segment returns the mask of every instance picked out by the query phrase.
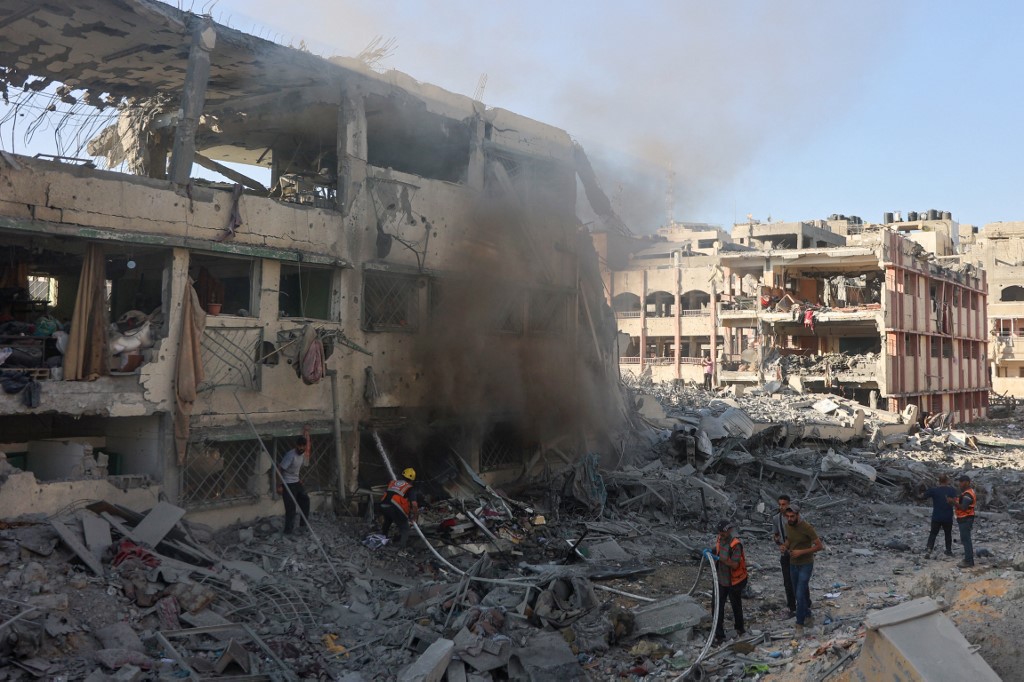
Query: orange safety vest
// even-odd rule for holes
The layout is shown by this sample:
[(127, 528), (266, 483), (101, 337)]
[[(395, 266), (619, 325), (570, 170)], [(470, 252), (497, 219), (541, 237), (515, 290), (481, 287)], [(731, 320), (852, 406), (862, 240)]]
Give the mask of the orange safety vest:
[[(738, 544), (740, 547), (740, 557), (738, 566), (730, 568), (730, 585), (736, 585), (740, 583), (748, 577), (745, 556), (741, 542), (738, 538), (733, 538), (730, 543), (730, 548), (735, 548)], [(716, 542), (716, 555), (721, 556), (720, 538)]]
[(412, 489), (412, 484), (405, 481), (392, 480), (389, 484), (386, 492), (380, 501), (387, 503), (389, 501), (403, 511), (406, 516), (410, 515), (411, 505), (406, 496), (408, 492)]
[[(977, 498), (973, 488), (969, 488), (961, 493), (954, 508), (955, 515), (958, 520), (961, 519), (975, 516), (975, 509)], [(971, 503), (967, 510), (961, 510), (960, 501), (964, 495), (970, 495)]]

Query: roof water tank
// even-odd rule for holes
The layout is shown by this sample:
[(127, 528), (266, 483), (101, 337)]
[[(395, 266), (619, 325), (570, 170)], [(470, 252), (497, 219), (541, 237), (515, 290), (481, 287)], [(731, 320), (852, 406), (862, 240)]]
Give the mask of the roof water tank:
[(890, 224), (894, 222), (894, 214), (891, 212), (885, 212), (883, 215), (883, 224)]
[(952, 216), (951, 212), (947, 211), (942, 211), (941, 216), (942, 220), (944, 220), (948, 221), (952, 220)]
[(915, 211), (909, 211), (907, 215), (907, 220), (910, 222), (917, 221), (918, 217), (918, 213)]
[(933, 209), (929, 209), (928, 212), (928, 220), (938, 220), (939, 216), (939, 212), (937, 210)]

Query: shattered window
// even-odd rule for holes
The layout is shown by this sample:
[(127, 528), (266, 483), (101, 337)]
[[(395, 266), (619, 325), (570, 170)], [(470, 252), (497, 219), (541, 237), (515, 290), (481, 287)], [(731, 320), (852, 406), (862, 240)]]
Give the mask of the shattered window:
[(419, 286), (417, 277), (389, 273), (368, 271), (364, 273), (363, 292), (363, 328), (368, 331), (416, 331), (419, 323)]
[(333, 319), (331, 309), (333, 271), (329, 268), (317, 268), (302, 264), (283, 264), (281, 266), (279, 293), (279, 307), (281, 317), (294, 317), (327, 320)]
[(255, 484), (257, 468), (262, 448), (259, 440), (218, 441), (205, 443), (189, 443), (180, 483), (179, 502), (186, 507), (194, 507), (225, 502), (253, 501), (259, 494)]
[(517, 429), (511, 423), (502, 422), (494, 425), (483, 441), (480, 453), (480, 471), (489, 471), (517, 466), (522, 461), (523, 447), (520, 435)]
[(229, 315), (247, 317), (257, 316), (254, 304), (253, 291), (257, 261), (251, 258), (238, 258), (192, 253), (190, 257), (190, 266), (189, 271), (201, 306), (209, 315)]
[(931, 345), (931, 358), (938, 358), (940, 351), (940, 339), (937, 337), (932, 337), (930, 345)]
[(942, 339), (942, 358), (952, 358), (952, 353), (953, 345), (951, 339)]
[(525, 324), (524, 319), (524, 296), (523, 292), (516, 291), (510, 293), (499, 310), (497, 322), (497, 327), (498, 331), (505, 334), (520, 335), (523, 333)]
[(552, 334), (557, 335), (564, 332), (567, 324), (567, 298), (565, 294), (543, 291), (531, 292), (529, 307), (529, 329), (531, 334)]
[[(308, 492), (328, 491), (337, 489), (336, 461), (333, 434), (327, 434), (311, 434), (310, 439), (311, 446), (309, 462), (301, 469), (301, 479)], [(275, 457), (279, 460), (283, 455), (294, 447), (295, 441), (300, 434), (275, 438)]]
[(905, 334), (904, 354), (905, 356), (912, 357), (917, 355), (917, 338), (915, 335)]

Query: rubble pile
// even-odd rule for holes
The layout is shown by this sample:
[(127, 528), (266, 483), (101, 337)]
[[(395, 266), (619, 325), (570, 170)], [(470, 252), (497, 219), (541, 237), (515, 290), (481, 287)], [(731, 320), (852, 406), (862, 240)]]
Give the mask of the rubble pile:
[[(766, 389), (730, 397), (679, 387), (657, 389), (637, 399), (636, 427), (616, 463), (585, 455), (563, 472), (530, 481), (513, 494), (487, 486), (468, 466), (448, 488), (452, 497), (425, 500), (418, 531), (407, 548), (382, 539), (370, 512), (375, 496), (367, 493), (366, 518), (313, 516), (311, 532), (283, 536), (281, 518), (267, 518), (215, 531), (186, 521), (183, 510), (163, 501), (144, 514), (100, 501), (75, 503), (53, 519), (28, 516), (0, 522), (0, 577), (7, 592), (0, 602), (0, 680), (313, 679), (358, 680), (554, 680), (626, 678), (675, 679), (692, 667), (707, 679), (820, 679), (856, 665), (869, 615), (925, 595), (958, 607), (947, 614), (999, 672), (1015, 668), (1015, 650), (975, 619), (999, 619), (1008, 636), (1024, 635), (1024, 619), (1015, 605), (1024, 591), (1024, 555), (1019, 550), (1024, 488), (1024, 443), (1014, 418), (959, 430), (911, 428), (901, 416), (871, 410), (835, 396), (798, 396)], [(817, 559), (811, 585), (815, 620), (806, 637), (797, 637), (787, 616), (770, 518), (781, 493), (797, 499), (827, 545)], [(978, 573), (954, 568), (955, 557), (928, 558), (923, 551), (930, 512), (917, 498), (921, 483), (969, 470), (981, 501), (975, 542)], [(713, 525), (723, 518), (733, 519), (746, 552), (751, 579), (743, 602), (749, 628), (720, 647), (710, 647), (714, 583), (704, 548), (714, 547)], [(969, 597), (974, 594), (994, 596), (981, 605)]]

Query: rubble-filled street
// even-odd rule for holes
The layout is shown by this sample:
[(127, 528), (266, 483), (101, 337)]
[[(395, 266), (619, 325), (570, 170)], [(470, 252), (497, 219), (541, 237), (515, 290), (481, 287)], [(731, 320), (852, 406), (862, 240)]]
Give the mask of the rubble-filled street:
[[(451, 497), (425, 500), (418, 528), (405, 548), (384, 540), (372, 515), (378, 492), (367, 491), (363, 517), (314, 514), (310, 529), (284, 535), (280, 516), (215, 531), (182, 518), (183, 510), (164, 502), (142, 514), (99, 500), (77, 500), (52, 518), (29, 515), (2, 520), (0, 563), (5, 595), (0, 601), (1, 679), (100, 680), (208, 679), (463, 680), (678, 679), (850, 680), (879, 679), (857, 669), (880, 610), (930, 598), (939, 606), (926, 617), (949, 619), (967, 640), (955, 657), (984, 659), (1003, 679), (1015, 679), (1016, 647), (1024, 632), (1019, 600), (1024, 596), (1024, 557), (1019, 542), (1024, 494), (1024, 450), (1018, 411), (962, 431), (912, 428), (886, 412), (872, 412), (835, 396), (799, 396), (760, 389), (732, 398), (695, 388), (646, 388), (633, 396), (638, 407), (617, 463), (605, 466), (587, 456), (562, 474), (537, 476), (499, 491), (485, 485), (469, 467), (447, 487)], [(789, 614), (771, 525), (779, 495), (789, 495), (824, 541), (810, 583), (812, 612), (801, 635)], [(954, 530), (952, 555), (924, 553), (931, 507), (918, 496), (923, 484), (968, 471), (980, 496), (973, 568), (960, 568), (961, 546)], [(714, 548), (716, 529), (722, 519), (731, 520), (744, 548), (750, 577), (742, 599), (746, 628), (740, 636), (727, 607), (723, 642), (711, 642), (713, 585), (706, 548)], [(4, 479), (18, 473), (5, 463)], [(855, 425), (862, 433), (842, 440)]]

